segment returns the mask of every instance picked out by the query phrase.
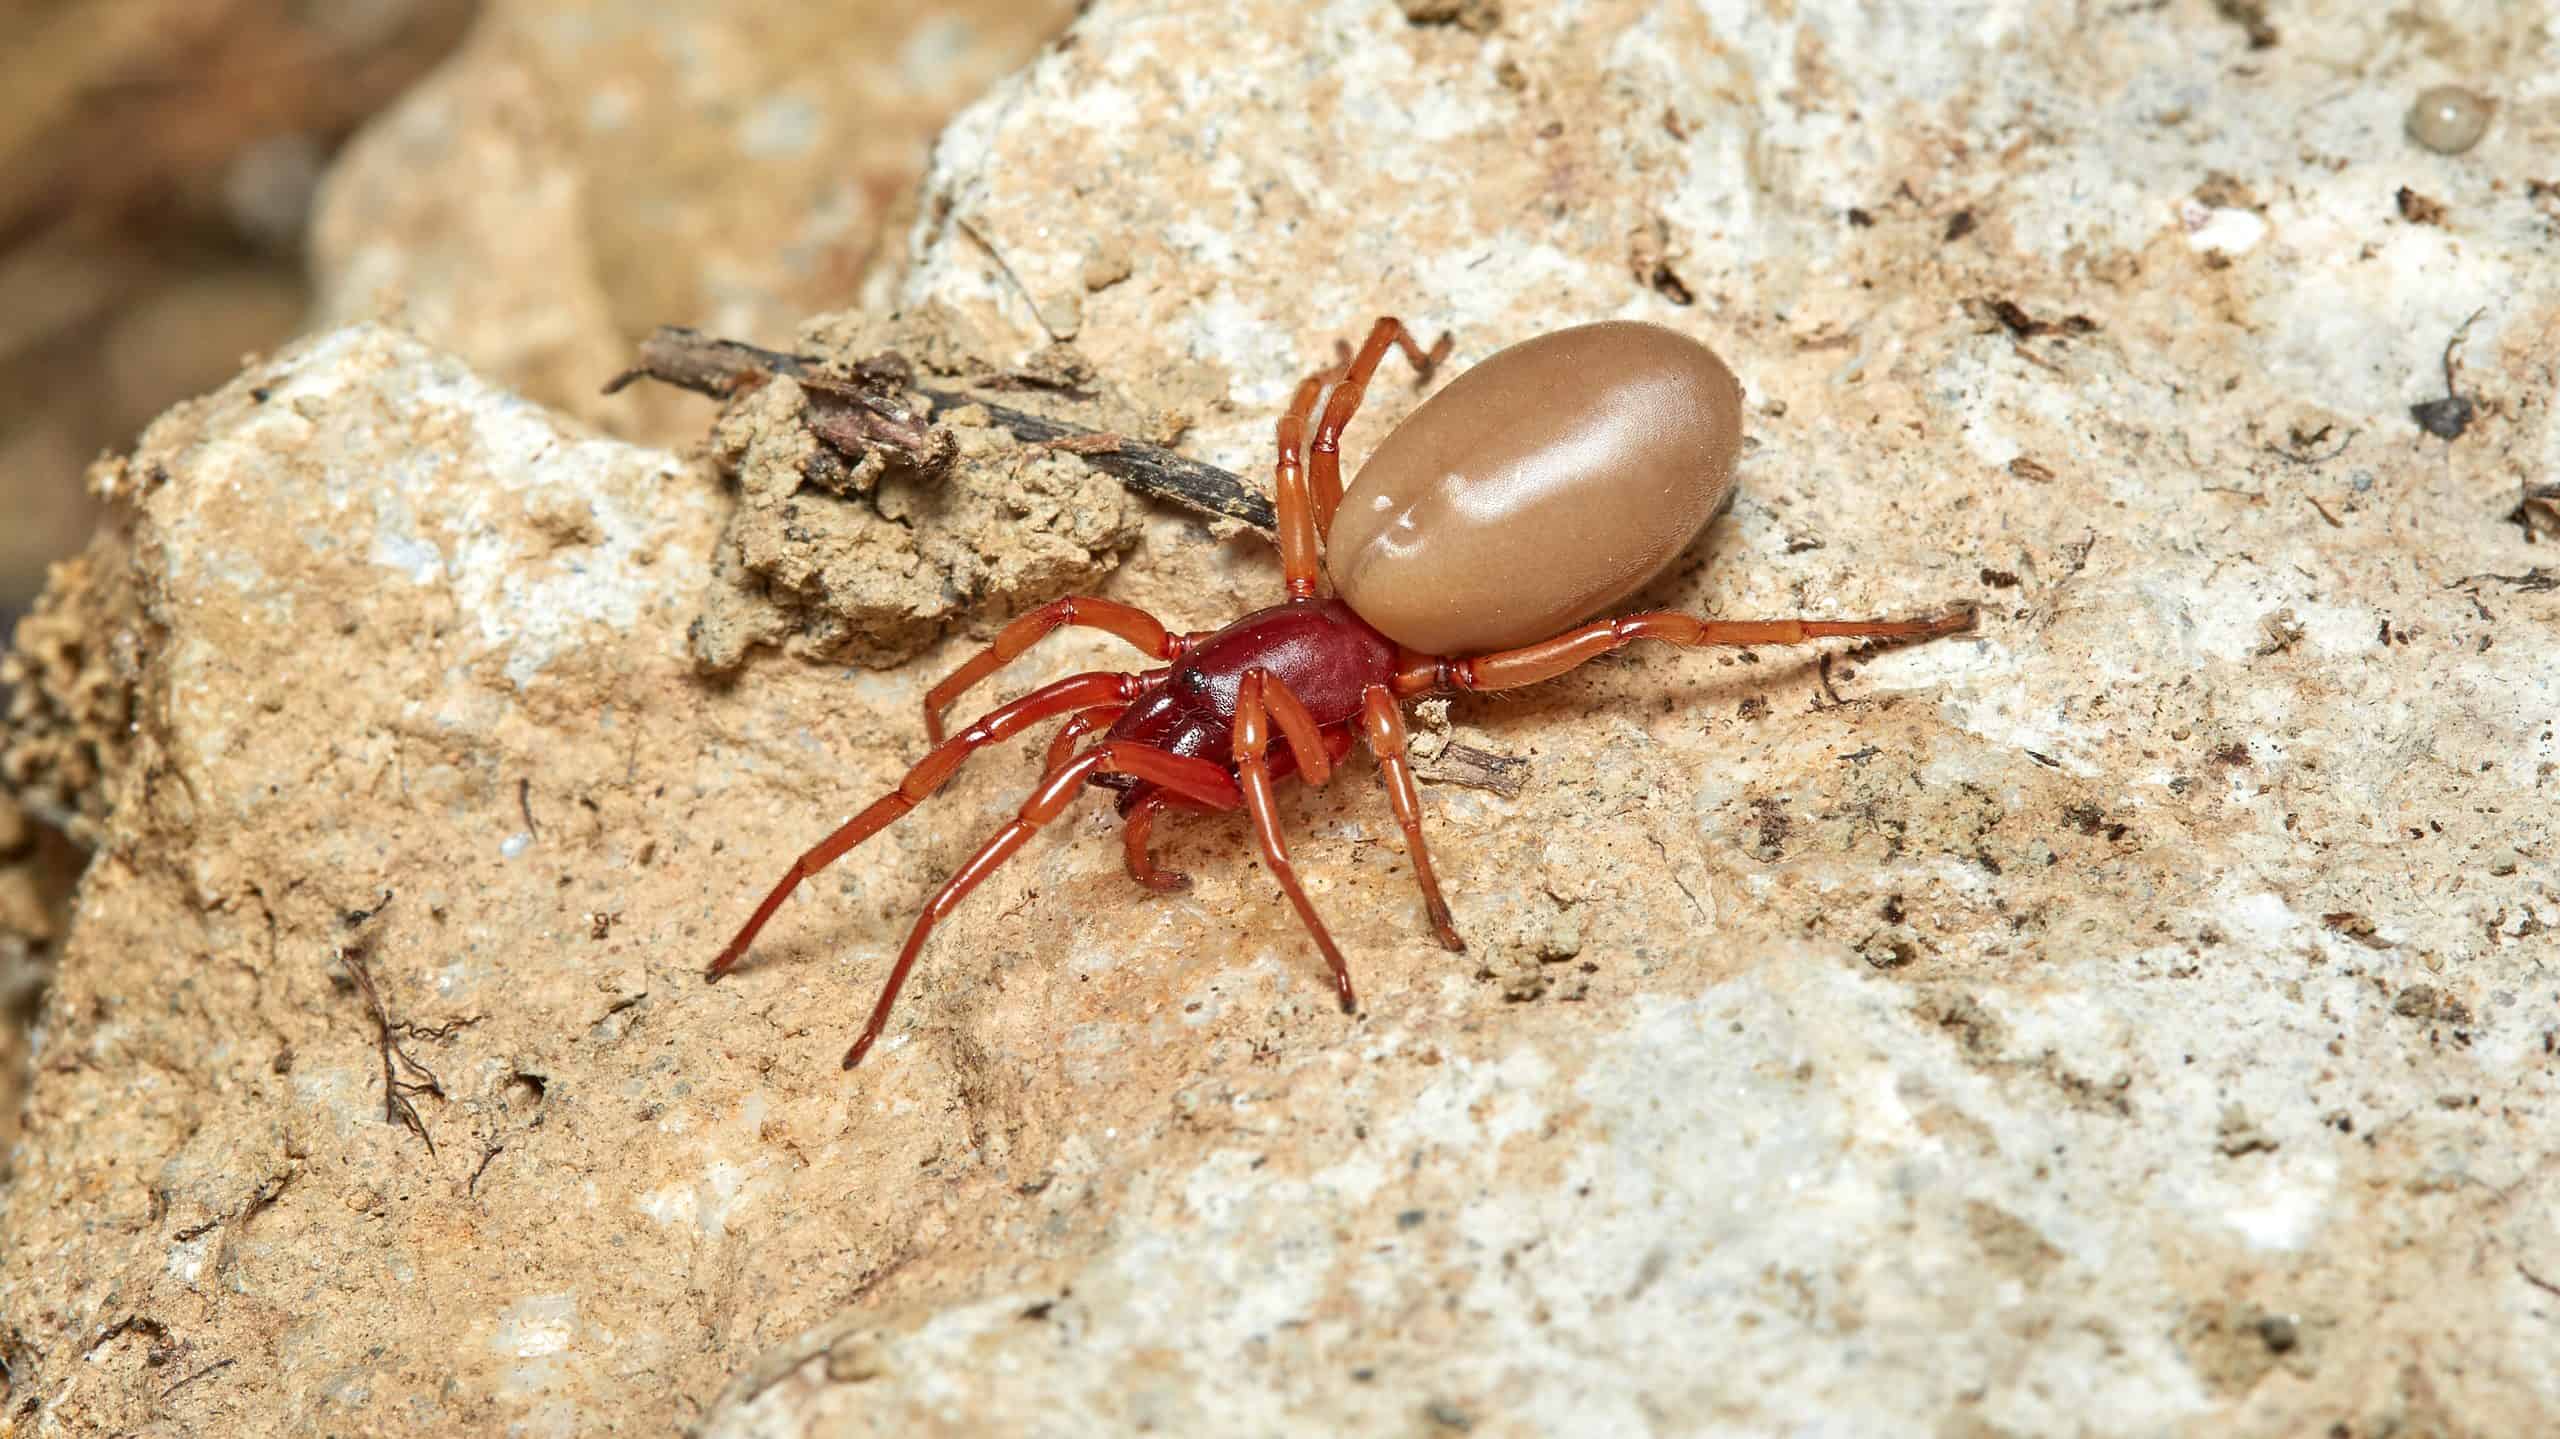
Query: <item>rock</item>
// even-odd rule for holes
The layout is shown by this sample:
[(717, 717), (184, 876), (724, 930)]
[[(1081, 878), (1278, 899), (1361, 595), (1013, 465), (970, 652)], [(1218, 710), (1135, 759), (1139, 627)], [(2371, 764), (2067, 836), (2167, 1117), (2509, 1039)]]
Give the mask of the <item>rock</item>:
[(70, 894), (79, 869), (77, 852), (56, 833), (33, 822), (13, 798), (0, 793), (0, 1185), (5, 1185), (11, 1173), (28, 1085), (32, 1023), (51, 972), (50, 951), (65, 925)]
[[(1891, 652), (1636, 653), (1527, 693), (1456, 701), (1452, 728), (1533, 763), (1521, 792), (1432, 786), (1425, 817), (1461, 931), (1512, 947), (1496, 968), (1431, 943), (1383, 800), (1359, 771), (1283, 806), (1301, 875), (1353, 960), (1366, 1008), (1347, 1020), (1235, 822), (1177, 822), (1158, 841), (1195, 890), (1159, 900), (1129, 886), (1100, 804), (1052, 825), (940, 927), (885, 1043), (851, 1076), (836, 1065), (911, 914), (1028, 790), (1029, 753), (994, 755), (808, 887), (718, 989), (695, 977), (774, 876), (915, 754), (919, 695), (971, 642), (876, 675), (752, 659), (725, 688), (695, 678), (684, 637), (724, 520), (718, 486), (657, 453), (588, 439), (410, 341), (367, 330), (328, 338), (167, 419), (108, 479), (116, 518), (55, 613), (80, 626), (128, 706), (44, 694), (55, 727), (126, 713), (66, 797), (100, 835), (49, 1007), (0, 1263), (12, 1415), (99, 1434), (173, 1416), (228, 1432), (628, 1428), (676, 1414), (712, 1435), (1058, 1431), (2535, 1433), (2548, 1428), (2560, 1213), (2552, 740), (2559, 604), (2510, 508), (2560, 461), (2549, 390), (2560, 338), (2521, 102), (2459, 160), (2411, 151), (2401, 111), (2439, 64), (2506, 96), (2556, 58), (2515, 11), (2479, 5), (2382, 78), (2345, 85), (2401, 21), (2349, 5), (2289, 6), (2267, 34), (2199, 7), (2068, 17), (2012, 0), (1969, 10), (1818, 0), (1716, 18), (1628, 1), (1502, 9), (1487, 35), (1372, 10), (1098, 0), (1060, 46), (959, 119), (939, 149), (899, 302), (983, 330), (998, 361), (1057, 363), (1054, 296), (1081, 295), (1072, 352), (1137, 406), (1189, 416), (1191, 454), (1260, 471), (1285, 393), (1381, 309), (1458, 334), (1458, 364), (1563, 321), (1633, 314), (1710, 338), (1747, 383), (1755, 438), (1735, 507), (1645, 601), (1736, 615), (1899, 613), (1980, 598), (1980, 635)], [(1268, 549), (1159, 516), (1110, 586), (1180, 628), (1217, 623), (1277, 592)], [(1131, 656), (1083, 634), (1022, 659), (984, 698)], [(2456, 442), (2420, 435), (2406, 409), (2456, 383), (2479, 410)], [(1418, 395), (1392, 368), (1345, 445), (1354, 461)], [(1126, 237), (1126, 277), (1085, 284), (1102, 235)], [(2402, 184), (2446, 206), (2440, 226), (2397, 219)], [(385, 1119), (393, 1079), (433, 1141)]]
[(322, 324), (371, 319), (392, 308), (403, 322), (534, 397), (617, 432), (687, 444), (702, 431), (704, 407), (667, 392), (638, 389), (608, 400), (597, 393), (654, 325), (676, 322), (767, 345), (787, 341), (804, 315), (846, 306), (893, 274), (928, 145), (948, 115), (1056, 31), (1071, 8), (1065, 0), (945, 0), (930, 6), (811, 6), (788, 0), (641, 2), (634, 0), (494, 0), (457, 56), (354, 141), (328, 181), (312, 236)]
[(294, 0), (131, 0), (111, 6), (41, 4), (11, 11), (8, 84), (0, 85), (0, 515), (0, 625), (20, 615), (43, 584), (43, 566), (79, 549), (97, 519), (78, 488), (81, 470), (104, 449), (125, 447), (164, 408), (230, 378), (246, 353), (268, 349), (296, 333), (309, 299), (297, 267), (313, 168), (324, 151), (448, 51), (468, 22), (471, 0), (382, 0), (356, 5), (306, 5)]
[[(81, 565), (58, 576), (48, 623), (80, 626), (75, 642), (21, 639), (16, 679), (37, 717), (14, 724), (7, 773), (87, 820), (98, 843), (54, 989), (7, 1214), (0, 1306), (13, 1352), (11, 1413), (84, 1431), (181, 1404), (226, 1432), (266, 1433), (420, 1395), (461, 1427), (503, 1391), (543, 1410), (550, 1296), (568, 1286), (527, 1235), (556, 1221), (556, 1194), (510, 1198), (501, 1156), (538, 1152), (566, 1113), (596, 1102), (626, 1117), (642, 1099), (591, 1092), (549, 1054), (590, 1044), (650, 989), (630, 942), (596, 942), (567, 910), (625, 907), (562, 878), (568, 854), (633, 870), (640, 848), (689, 849), (655, 827), (607, 828), (651, 804), (656, 777), (615, 778), (649, 710), (689, 690), (679, 635), (717, 523), (714, 496), (667, 456), (568, 433), (548, 414), (385, 330), (326, 336), (167, 416), (99, 479), (111, 523)], [(370, 966), (409, 1051), (443, 1080), (419, 1105), (436, 1150), (384, 1122), (377, 1037), (349, 982), (350, 962)], [(629, 1311), (589, 1291), (576, 1311), (655, 1348), (642, 1318), (681, 1286)], [(488, 1304), (408, 1306), (394, 1297), (484, 1290), (499, 1249), (518, 1256)], [(575, 1245), (593, 1262), (636, 1213)]]

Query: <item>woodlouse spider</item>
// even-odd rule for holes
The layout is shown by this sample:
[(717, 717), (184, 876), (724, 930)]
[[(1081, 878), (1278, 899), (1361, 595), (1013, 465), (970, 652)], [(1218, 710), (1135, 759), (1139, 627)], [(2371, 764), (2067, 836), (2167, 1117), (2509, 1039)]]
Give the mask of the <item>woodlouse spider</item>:
[[(1275, 809), (1274, 785), (1292, 775), (1323, 785), (1359, 738), (1370, 747), (1409, 853), (1431, 930), (1450, 951), (1464, 948), (1428, 857), (1399, 705), (1418, 696), (1530, 686), (1642, 639), (1689, 647), (1795, 643), (1829, 636), (1916, 641), (1971, 629), (1975, 610), (1959, 604), (1928, 618), (1717, 620), (1661, 611), (1575, 625), (1640, 589), (1681, 553), (1724, 504), (1739, 447), (1741, 390), (1725, 363), (1701, 344), (1654, 325), (1612, 321), (1562, 330), (1510, 347), (1456, 378), (1385, 439), (1346, 491), (1340, 479), (1340, 440), (1386, 352), (1399, 347), (1425, 379), (1448, 349), (1448, 337), (1426, 352), (1396, 318), (1381, 318), (1346, 364), (1304, 379), (1277, 428), (1276, 509), (1286, 600), (1213, 631), (1174, 633), (1146, 612), (1105, 598), (1064, 597), (1024, 614), (925, 696), (925, 723), (934, 747), (896, 787), (799, 857), (708, 970), (713, 981), (730, 971), (793, 889), (935, 793), (971, 754), (1049, 718), (1066, 717), (1032, 797), (950, 877), (916, 920), (863, 1030), (842, 1061), (850, 1070), (875, 1044), (934, 924), (1090, 785), (1118, 791), (1129, 875), (1153, 891), (1181, 891), (1189, 879), (1152, 863), (1148, 835), (1162, 810), (1247, 811), (1265, 863), (1327, 962), (1343, 1010), (1357, 1008), (1349, 967), (1295, 876)], [(961, 695), (1060, 626), (1109, 631), (1167, 665), (1137, 673), (1078, 673), (997, 708), (946, 740), (942, 717)]]

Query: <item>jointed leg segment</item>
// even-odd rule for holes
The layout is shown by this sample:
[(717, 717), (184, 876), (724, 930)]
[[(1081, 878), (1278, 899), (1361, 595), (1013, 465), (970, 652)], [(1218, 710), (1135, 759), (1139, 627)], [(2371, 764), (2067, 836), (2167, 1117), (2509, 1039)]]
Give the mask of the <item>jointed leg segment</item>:
[(1835, 636), (1899, 641), (1922, 640), (1971, 630), (1976, 622), (1976, 607), (1964, 603), (1935, 616), (1903, 620), (1711, 620), (1673, 612), (1652, 612), (1596, 622), (1533, 645), (1469, 658), (1411, 663), (1398, 675), (1396, 689), (1407, 696), (1441, 690), (1480, 691), (1511, 689), (1539, 683), (1637, 641), (1651, 639), (1685, 647), (1791, 644)]
[(1329, 782), (1334, 765), (1318, 724), (1299, 698), (1279, 679), (1263, 671), (1264, 677), (1259, 694), (1271, 720), (1288, 743), (1298, 771), (1310, 785), (1320, 787)]
[[(1339, 371), (1323, 370), (1302, 380), (1276, 428), (1278, 454), (1274, 488), (1278, 540), (1288, 598), (1310, 598), (1316, 593), (1321, 565), (1320, 540), (1327, 534), (1342, 493), (1339, 452), (1341, 433), (1355, 412), (1376, 369), (1390, 346), (1400, 346), (1415, 367), (1418, 381), (1427, 379), (1452, 346), (1452, 337), (1445, 333), (1429, 351), (1423, 350), (1398, 318), (1380, 317), (1358, 353)], [(1310, 444), (1310, 425), (1328, 380), (1337, 381)]]
[[(1300, 885), (1280, 831), (1267, 753), (1271, 729), (1270, 716), (1273, 698), (1304, 713), (1303, 706), (1268, 672), (1257, 667), (1245, 673), (1238, 696), (1233, 751), (1236, 774), (1266, 865), (1314, 939), (1332, 971), (1343, 1012), (1356, 1012), (1357, 1002), (1346, 962)], [(1303, 769), (1310, 753), (1322, 755), (1321, 744), (1304, 748), (1293, 734), (1290, 741)]]
[(1192, 883), (1188, 874), (1156, 866), (1149, 850), (1154, 819), (1171, 803), (1166, 791), (1150, 789), (1141, 793), (1131, 806), (1124, 820), (1124, 858), (1127, 871), (1131, 878), (1151, 891), (1162, 895), (1189, 891)]
[(1111, 704), (1078, 711), (1061, 727), (1048, 746), (1043, 766), (1043, 773), (1053, 770), (1070, 759), (1082, 737), (1097, 730), (1108, 729), (1128, 707), (1124, 704)]
[(1426, 912), (1436, 936), (1445, 949), (1462, 953), (1466, 947), (1454, 928), (1454, 920), (1440, 890), (1421, 830), (1419, 794), (1406, 753), (1407, 739), (1395, 699), (1384, 685), (1373, 685), (1364, 692), (1363, 728), (1369, 745), (1378, 762), (1380, 777), (1406, 841), (1408, 852), (1426, 903)]
[(1119, 602), (1091, 596), (1066, 596), (1030, 610), (1003, 627), (993, 642), (929, 691), (925, 701), (926, 730), (930, 743), (941, 744), (944, 715), (962, 693), (1062, 626), (1085, 626), (1110, 631), (1155, 658), (1169, 661), (1180, 657), (1187, 645), (1186, 637), (1173, 634), (1147, 612)]
[[(1312, 785), (1327, 783), (1339, 758), (1349, 750), (1349, 736), (1338, 733), (1331, 741), (1296, 696), (1275, 680), (1264, 693), (1271, 717), (1289, 743), (1289, 756)], [(1125, 863), (1131, 878), (1157, 893), (1176, 893), (1189, 890), (1191, 882), (1187, 874), (1157, 867), (1148, 853), (1154, 819), (1171, 804), (1172, 796), (1159, 789), (1142, 790), (1129, 804), (1124, 820)], [(1061, 732), (1051, 747), (1051, 768), (1063, 759), (1065, 749), (1090, 718), (1118, 714), (1118, 709), (1099, 709), (1078, 714)]]
[(843, 1068), (855, 1068), (882, 1033), (895, 1002), (935, 924), (1040, 829), (1063, 812), (1094, 774), (1127, 773), (1208, 808), (1235, 808), (1238, 790), (1223, 768), (1209, 761), (1179, 756), (1127, 741), (1112, 741), (1097, 747), (1052, 770), (1020, 809), (1015, 820), (1003, 827), (948, 879), (917, 919), (864, 1029), (843, 1060)]
[(1325, 380), (1320, 373), (1303, 379), (1277, 427), (1277, 457), (1274, 483), (1277, 541), (1283, 565), (1285, 593), (1291, 600), (1311, 598), (1316, 594), (1321, 566), (1317, 520), (1304, 469), (1304, 453), (1308, 419)]
[(1329, 536), (1330, 524), (1342, 494), (1339, 453), (1341, 436), (1357, 409), (1376, 370), (1390, 346), (1400, 347), (1416, 371), (1416, 383), (1425, 383), (1450, 350), (1453, 337), (1445, 332), (1428, 352), (1421, 348), (1410, 331), (1396, 317), (1380, 317), (1335, 386), (1309, 448), (1309, 484), (1318, 536)]
[(1139, 695), (1154, 675), (1094, 673), (1063, 679), (986, 715), (959, 735), (939, 745), (910, 769), (897, 787), (845, 823), (802, 856), (787, 871), (708, 970), (707, 978), (716, 982), (739, 962), (763, 926), (796, 887), (902, 816), (942, 786), (973, 752), (1017, 733), (1041, 720), (1106, 702), (1125, 704)]

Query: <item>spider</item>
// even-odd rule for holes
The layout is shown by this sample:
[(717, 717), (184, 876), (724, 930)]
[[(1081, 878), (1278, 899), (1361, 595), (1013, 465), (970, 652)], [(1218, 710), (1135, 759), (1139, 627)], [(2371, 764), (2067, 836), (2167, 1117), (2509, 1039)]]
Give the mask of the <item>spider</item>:
[[(1347, 490), (1340, 479), (1340, 439), (1389, 349), (1400, 349), (1424, 382), (1449, 350), (1448, 335), (1426, 352), (1398, 319), (1381, 317), (1348, 362), (1305, 378), (1277, 427), (1276, 508), (1285, 600), (1212, 631), (1175, 633), (1140, 608), (1091, 595), (1062, 597), (1019, 616), (924, 698), (929, 751), (896, 786), (799, 857), (707, 970), (714, 982), (736, 966), (766, 922), (797, 886), (932, 796), (972, 753), (1062, 715), (1041, 781), (1017, 813), (952, 874), (919, 915), (844, 1066), (853, 1069), (876, 1042), (935, 924), (1090, 785), (1117, 792), (1129, 875), (1151, 891), (1181, 892), (1189, 878), (1154, 864), (1148, 845), (1155, 818), (1168, 809), (1247, 812), (1266, 866), (1322, 953), (1344, 1012), (1358, 1008), (1349, 967), (1296, 877), (1276, 813), (1274, 787), (1292, 775), (1322, 786), (1361, 739), (1374, 755), (1436, 939), (1452, 952), (1465, 949), (1429, 859), (1400, 706), (1415, 697), (1531, 686), (1642, 639), (1685, 647), (1797, 643), (1828, 636), (1917, 641), (1972, 629), (1975, 609), (1962, 603), (1925, 618), (1718, 620), (1660, 611), (1576, 624), (1641, 589), (1684, 550), (1728, 498), (1740, 439), (1741, 387), (1716, 354), (1681, 334), (1641, 322), (1603, 322), (1554, 331), (1503, 350), (1446, 385), (1382, 442)], [(1136, 673), (1077, 673), (997, 708), (945, 739), (943, 717), (963, 693), (1063, 626), (1100, 628), (1167, 664)]]

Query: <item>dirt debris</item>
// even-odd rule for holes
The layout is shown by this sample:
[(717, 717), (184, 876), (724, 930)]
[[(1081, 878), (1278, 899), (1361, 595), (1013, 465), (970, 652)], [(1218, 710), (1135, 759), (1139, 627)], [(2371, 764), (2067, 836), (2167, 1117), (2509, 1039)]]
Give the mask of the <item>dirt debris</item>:
[[(939, 463), (910, 463), (828, 431), (801, 382), (784, 375), (756, 387), (722, 410), (708, 452), (738, 495), (689, 644), (704, 674), (731, 674), (757, 646), (774, 645), (799, 658), (888, 668), (912, 658), (948, 630), (965, 623), (983, 629), (1054, 597), (1096, 587), (1137, 540), (1143, 503), (1067, 448), (1028, 446), (967, 406), (937, 418), (929, 451)], [(887, 354), (907, 358), (929, 375), (983, 380), (998, 370), (956, 338), (946, 315), (870, 323), (851, 318), (818, 322), (812, 330), (848, 362)], [(1061, 395), (1060, 375), (1090, 385), (1089, 373), (1053, 358), (1036, 371), (1054, 403), (1134, 431), (1146, 422), (1092, 388)]]

